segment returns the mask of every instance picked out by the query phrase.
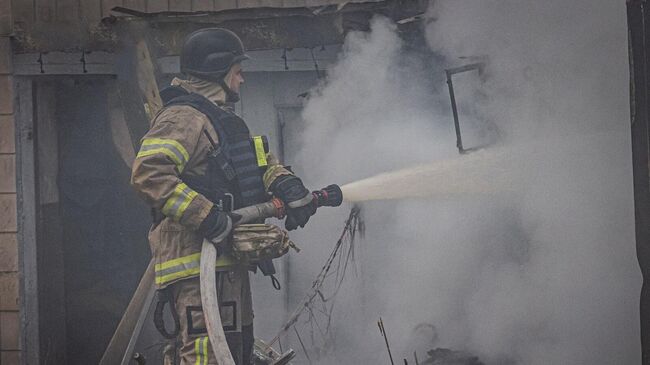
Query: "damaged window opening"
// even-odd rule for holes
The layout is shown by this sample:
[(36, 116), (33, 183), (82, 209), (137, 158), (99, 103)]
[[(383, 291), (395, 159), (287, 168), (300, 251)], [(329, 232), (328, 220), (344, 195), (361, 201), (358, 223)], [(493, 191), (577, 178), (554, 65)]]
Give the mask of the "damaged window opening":
[(485, 63), (475, 63), (445, 70), (452, 110), (452, 112), (456, 137), (456, 147), (461, 155), (474, 150), (477, 148), (465, 148), (462, 140), (458, 109), (453, 82), (453, 76), (457, 74), (468, 72), (476, 70), (479, 77), (482, 77), (484, 72)]

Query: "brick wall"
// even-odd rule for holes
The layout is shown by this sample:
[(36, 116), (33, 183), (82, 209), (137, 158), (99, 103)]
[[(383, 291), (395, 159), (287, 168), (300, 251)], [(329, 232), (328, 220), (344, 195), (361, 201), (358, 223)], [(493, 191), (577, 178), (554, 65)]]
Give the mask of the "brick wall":
[(9, 37), (12, 31), (11, 4), (9, 0), (0, 0), (0, 365), (18, 365), (20, 360), (20, 354), (19, 335), (20, 331), (19, 312), (19, 294), (17, 235), (17, 214), (16, 207), (17, 199), (16, 190), (14, 102), (13, 93), (11, 41)]

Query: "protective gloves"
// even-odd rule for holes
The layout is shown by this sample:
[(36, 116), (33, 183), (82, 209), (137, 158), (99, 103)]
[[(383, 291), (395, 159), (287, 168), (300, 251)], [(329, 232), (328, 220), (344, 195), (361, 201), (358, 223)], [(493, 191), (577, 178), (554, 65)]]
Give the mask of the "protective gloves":
[(293, 175), (284, 175), (277, 178), (270, 186), (270, 191), (286, 205), (287, 209), (287, 217), (285, 221), (285, 228), (290, 231), (297, 229), (297, 226), (304, 227), (312, 215), (316, 212), (317, 206), (313, 202), (313, 195), (304, 186), (299, 178)]
[(231, 232), (234, 226), (242, 217), (233, 213), (228, 213), (219, 210), (214, 206), (199, 227), (197, 231), (214, 244), (218, 244), (225, 240)]

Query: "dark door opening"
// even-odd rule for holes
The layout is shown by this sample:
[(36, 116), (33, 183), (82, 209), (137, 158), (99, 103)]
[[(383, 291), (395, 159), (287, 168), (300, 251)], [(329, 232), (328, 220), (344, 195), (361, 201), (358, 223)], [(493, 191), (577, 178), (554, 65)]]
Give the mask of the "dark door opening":
[(38, 263), (41, 360), (45, 363), (85, 364), (98, 362), (115, 329), (150, 258), (146, 235), (150, 223), (148, 209), (129, 186), (130, 170), (118, 152), (110, 122), (109, 94), (115, 86), (114, 79), (106, 77), (65, 78), (42, 79), (34, 83), (37, 183), (37, 249)]

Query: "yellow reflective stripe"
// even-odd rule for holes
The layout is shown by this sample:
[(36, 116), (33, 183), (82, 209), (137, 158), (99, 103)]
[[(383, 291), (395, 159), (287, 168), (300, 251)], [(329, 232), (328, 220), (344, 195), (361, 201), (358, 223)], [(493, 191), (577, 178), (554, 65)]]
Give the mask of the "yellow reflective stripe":
[(205, 359), (205, 365), (208, 365), (208, 346), (209, 338), (210, 337), (206, 336), (204, 341), (203, 344), (203, 351)]
[(200, 343), (202, 338), (197, 338), (194, 342), (195, 346), (194, 350), (196, 358), (195, 365), (202, 365), (201, 357), (200, 352)]
[(156, 276), (156, 284), (161, 285), (171, 282), (178, 279), (189, 278), (189, 277), (198, 276), (200, 273), (200, 267), (196, 267), (198, 268), (190, 269), (186, 270), (166, 275), (162, 276)]
[(176, 221), (180, 221), (186, 209), (192, 201), (198, 194), (187, 186), (186, 184), (181, 182), (174, 189), (174, 190), (163, 206), (162, 211), (164, 215), (172, 218)]
[(163, 154), (167, 156), (175, 163), (178, 168), (179, 172), (182, 172), (184, 168), (182, 161), (171, 151), (165, 148), (155, 148), (157, 149), (142, 150), (138, 152), (136, 158), (141, 158), (157, 154)]
[[(200, 253), (196, 253), (190, 255), (171, 260), (155, 265), (155, 278), (156, 284), (160, 285), (168, 283), (174, 280), (199, 275), (200, 271)], [(230, 256), (222, 255), (217, 258), (215, 264), (215, 268), (219, 269), (224, 268), (231, 267), (238, 264), (236, 260)]]
[(155, 267), (156, 284), (164, 284), (174, 280), (198, 275), (200, 272), (200, 253), (190, 255), (167, 261), (161, 264), (156, 264)]
[(135, 158), (141, 158), (157, 154), (163, 154), (170, 158), (176, 165), (179, 171), (182, 172), (186, 164), (189, 159), (189, 155), (186, 149), (181, 144), (174, 140), (170, 139), (146, 138), (143, 141), (137, 156)]
[(200, 272), (200, 253), (194, 254), (167, 261), (161, 264), (156, 264), (155, 269), (156, 283), (160, 285), (170, 282), (177, 279), (198, 275)]
[(142, 144), (143, 146), (158, 145), (171, 145), (177, 149), (177, 151), (181, 153), (185, 161), (189, 160), (189, 155), (187, 151), (180, 143), (175, 140), (171, 139), (148, 138), (144, 139)]
[(200, 261), (201, 252), (197, 253), (171, 260), (164, 262), (161, 264), (155, 264), (155, 271), (157, 272), (181, 265)]
[(209, 338), (206, 336), (197, 338), (194, 342), (194, 349), (196, 357), (195, 365), (207, 365), (208, 361), (208, 346), (207, 346)]
[(264, 167), (268, 165), (268, 162), (266, 156), (266, 152), (264, 148), (264, 145), (262, 136), (255, 136), (253, 138), (255, 150), (257, 161), (258, 166), (260, 167)]

